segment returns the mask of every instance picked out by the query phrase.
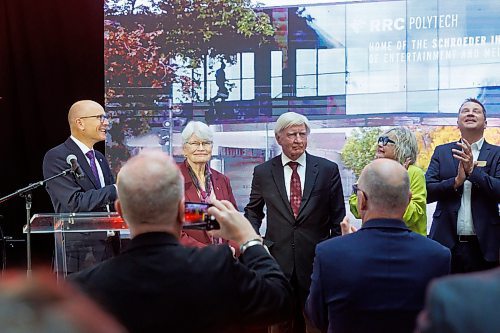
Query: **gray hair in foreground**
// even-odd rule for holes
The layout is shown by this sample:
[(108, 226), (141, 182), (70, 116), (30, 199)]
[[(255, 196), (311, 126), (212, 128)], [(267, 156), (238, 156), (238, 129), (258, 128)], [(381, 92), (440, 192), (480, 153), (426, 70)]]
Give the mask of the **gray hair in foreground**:
[(288, 112), (284, 113), (277, 119), (275, 129), (275, 135), (277, 135), (283, 130), (291, 126), (300, 125), (305, 125), (307, 133), (308, 135), (310, 132), (310, 127), (309, 120), (304, 116), (300, 114), (293, 112)]
[(192, 136), (194, 135), (203, 140), (212, 141), (214, 134), (212, 129), (206, 124), (202, 122), (198, 121), (190, 121), (186, 126), (182, 132), (181, 136), (183, 144), (187, 143)]
[(359, 182), (368, 197), (368, 202), (371, 202), (373, 206), (386, 210), (393, 210), (400, 209), (405, 210), (408, 203), (408, 197), (410, 189), (408, 172), (402, 165), (391, 159), (381, 158), (383, 159), (377, 159), (368, 164), (362, 172)]
[(412, 131), (406, 127), (395, 127), (386, 131), (383, 135), (393, 134), (395, 143), (395, 155), (396, 159), (400, 164), (404, 164), (407, 158), (410, 158), (411, 160), (410, 164), (414, 164), (416, 161), (418, 153), (418, 145), (416, 137)]
[(160, 150), (156, 149), (144, 149), (137, 155), (128, 160), (119, 172), (117, 180), (117, 186), (118, 198), (122, 204), (123, 216), (127, 223), (168, 223), (176, 217), (178, 213), (178, 206), (184, 195), (184, 180), (174, 160), (169, 156)]

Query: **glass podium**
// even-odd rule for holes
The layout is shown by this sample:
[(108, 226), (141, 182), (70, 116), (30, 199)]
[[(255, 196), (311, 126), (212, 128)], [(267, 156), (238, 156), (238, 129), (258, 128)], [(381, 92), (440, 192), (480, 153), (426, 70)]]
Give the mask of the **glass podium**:
[[(114, 232), (119, 231), (121, 238), (129, 238), (129, 234), (128, 227), (121, 217), (116, 213), (101, 212), (97, 213), (93, 213), (35, 214), (31, 219), (31, 234), (54, 234), (54, 269), (57, 274), (58, 278), (64, 278), (70, 273), (75, 272), (90, 266), (105, 259), (105, 257), (95, 254), (108, 247), (107, 241)], [(28, 232), (26, 224), (23, 229), (24, 234)]]

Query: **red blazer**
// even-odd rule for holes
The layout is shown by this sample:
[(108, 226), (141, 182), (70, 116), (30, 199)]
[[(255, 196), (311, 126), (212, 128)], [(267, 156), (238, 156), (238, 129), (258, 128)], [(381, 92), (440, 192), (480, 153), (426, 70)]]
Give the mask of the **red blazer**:
[[(217, 171), (211, 168), (213, 190), (217, 199), (220, 200), (228, 200), (238, 209), (232, 190), (230, 183), (229, 178)], [(212, 243), (207, 232), (202, 230), (187, 230), (182, 232), (180, 242), (180, 243), (186, 246), (190, 246), (203, 247)], [(196, 188), (184, 162), (177, 164), (185, 180), (185, 200), (191, 202), (201, 202)]]

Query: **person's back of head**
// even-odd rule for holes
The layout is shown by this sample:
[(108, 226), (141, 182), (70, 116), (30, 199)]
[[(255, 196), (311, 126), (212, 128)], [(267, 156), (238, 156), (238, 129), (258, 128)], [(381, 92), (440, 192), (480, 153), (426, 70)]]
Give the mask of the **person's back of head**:
[(169, 232), (175, 235), (179, 235), (184, 213), (184, 180), (174, 160), (162, 151), (153, 149), (146, 149), (127, 161), (118, 174), (117, 185), (118, 199), (115, 204), (117, 209), (129, 226), (132, 237), (144, 232), (159, 231)]
[(383, 158), (374, 160), (363, 169), (358, 182), (358, 208), (363, 222), (375, 218), (393, 218), (402, 219), (407, 206), (411, 197), (408, 174), (406, 169), (402, 165), (395, 161), (390, 159)]
[(122, 333), (126, 331), (111, 315), (107, 313), (98, 305), (64, 281), (56, 281), (55, 277), (52, 272), (47, 269), (33, 271), (31, 276), (27, 279), (26, 272), (16, 271), (7, 271), (2, 277), (0, 285), (0, 331), (5, 332), (28, 333), (32, 332), (47, 333), (105, 333)]

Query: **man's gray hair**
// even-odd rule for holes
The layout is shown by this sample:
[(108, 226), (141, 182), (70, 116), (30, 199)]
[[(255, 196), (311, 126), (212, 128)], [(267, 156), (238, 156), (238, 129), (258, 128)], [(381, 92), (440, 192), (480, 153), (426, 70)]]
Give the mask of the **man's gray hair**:
[(367, 199), (374, 206), (387, 210), (401, 209), (403, 206), (405, 210), (408, 203), (408, 195), (410, 190), (409, 177), (407, 172), (401, 164), (394, 164), (398, 162), (389, 159), (377, 159), (369, 164), (363, 171), (359, 181), (360, 185), (362, 184), (361, 190), (366, 192)]
[(305, 125), (307, 133), (308, 135), (310, 132), (310, 127), (309, 120), (304, 116), (300, 114), (293, 112), (288, 112), (284, 113), (277, 119), (275, 129), (275, 134), (277, 135), (283, 130), (291, 126), (300, 125)]
[(190, 121), (186, 126), (182, 132), (181, 136), (183, 144), (187, 143), (192, 136), (194, 135), (198, 137), (203, 140), (213, 141), (214, 132), (208, 125), (202, 122), (198, 121)]
[(395, 143), (395, 158), (400, 164), (404, 164), (407, 158), (410, 158), (411, 160), (410, 164), (414, 164), (416, 161), (418, 153), (418, 145), (416, 137), (413, 132), (411, 132), (409, 128), (405, 127), (395, 127), (386, 131), (383, 135), (393, 134)]
[(184, 196), (184, 181), (179, 169), (171, 157), (159, 150), (145, 149), (138, 154), (127, 161), (120, 171), (118, 177), (117, 186), (118, 198), (121, 202), (124, 218), (129, 223), (166, 223), (177, 216), (179, 203)]

